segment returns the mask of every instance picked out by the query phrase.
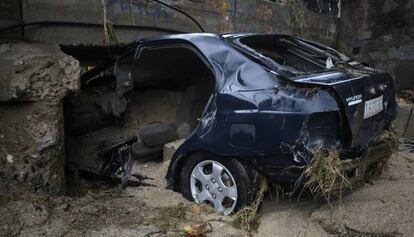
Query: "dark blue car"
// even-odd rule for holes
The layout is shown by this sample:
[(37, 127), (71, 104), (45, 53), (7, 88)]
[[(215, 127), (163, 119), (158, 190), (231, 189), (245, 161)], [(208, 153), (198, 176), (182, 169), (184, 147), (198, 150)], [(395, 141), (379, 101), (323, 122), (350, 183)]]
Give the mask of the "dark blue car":
[[(312, 148), (323, 147), (339, 151), (342, 160), (353, 160), (353, 165), (347, 168), (346, 174), (351, 182), (360, 179), (368, 168), (390, 156), (390, 151), (374, 141), (390, 124), (395, 117), (398, 109), (394, 94), (393, 82), (389, 74), (365, 66), (324, 45), (291, 36), (275, 34), (216, 34), (196, 33), (165, 36), (137, 41), (128, 46), (133, 55), (133, 65), (129, 67), (127, 77), (133, 78), (135, 89), (161, 88), (173, 88), (186, 91), (175, 113), (174, 123), (186, 122), (191, 130), (184, 142), (173, 155), (166, 178), (170, 189), (181, 192), (185, 197), (198, 203), (210, 202), (216, 211), (227, 215), (252, 201), (259, 174), (271, 180), (286, 183), (296, 182), (302, 171), (290, 167), (304, 167), (312, 157)], [(159, 106), (153, 105), (154, 113)], [(155, 97), (166, 94), (151, 94)], [(165, 100), (169, 103), (174, 100)]]

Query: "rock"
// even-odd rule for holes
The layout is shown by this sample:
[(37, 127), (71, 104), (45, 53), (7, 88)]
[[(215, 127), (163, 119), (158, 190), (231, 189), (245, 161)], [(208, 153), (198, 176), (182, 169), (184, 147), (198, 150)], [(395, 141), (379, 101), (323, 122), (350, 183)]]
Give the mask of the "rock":
[(181, 123), (179, 127), (177, 129), (177, 134), (180, 139), (183, 139), (187, 137), (191, 130), (191, 128), (189, 124), (187, 123)]
[(1, 45), (0, 46), (0, 54), (7, 53), (9, 50), (10, 52), (10, 44), (3, 44)]
[(49, 212), (46, 206), (42, 204), (38, 204), (30, 203), (29, 205), (23, 206), (23, 207), (20, 211), (20, 218), (22, 223), (28, 226), (32, 226), (45, 224), (49, 217)]
[(12, 164), (14, 161), (13, 160), (13, 156), (9, 154), (7, 154), (6, 157), (7, 162)]
[(59, 210), (66, 212), (67, 211), (68, 211), (70, 206), (69, 203), (66, 202), (61, 204), (54, 209)]
[(172, 157), (176, 150), (182, 145), (185, 140), (186, 139), (181, 139), (165, 144), (163, 148), (163, 159), (164, 161), (168, 161), (171, 160)]
[(68, 93), (80, 90), (80, 67), (78, 61), (62, 52), (57, 46), (41, 44), (14, 43), (0, 46), (0, 90), (0, 138), (1, 148), (7, 152), (4, 159), (8, 165), (0, 165), (0, 172), (7, 174), (13, 172), (15, 178), (6, 182), (17, 181), (21, 184), (30, 184), (38, 189), (51, 193), (58, 193), (63, 192), (65, 186), (64, 161), (65, 152), (64, 147), (63, 106), (62, 100)]
[(58, 102), (69, 92), (80, 90), (80, 82), (79, 78), (80, 72), (79, 62), (73, 58), (66, 55), (56, 46), (40, 44), (34, 44), (16, 43), (9, 45), (9, 50), (1, 50), (0, 63), (0, 69), (2, 73), (0, 76), (0, 101), (8, 101), (12, 100), (27, 101), (51, 100)]

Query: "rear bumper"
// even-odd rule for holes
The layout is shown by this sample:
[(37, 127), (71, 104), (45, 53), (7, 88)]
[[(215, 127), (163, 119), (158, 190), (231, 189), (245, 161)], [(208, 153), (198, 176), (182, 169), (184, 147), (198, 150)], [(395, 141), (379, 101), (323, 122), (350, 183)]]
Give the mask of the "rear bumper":
[[(386, 142), (375, 142), (371, 144), (360, 158), (343, 160), (343, 166), (346, 176), (353, 187), (359, 183), (362, 183), (367, 173), (373, 168), (378, 165), (384, 164), (389, 158), (392, 154), (393, 150), (391, 145)], [(303, 167), (296, 166), (287, 168), (285, 167), (272, 167), (267, 175), (270, 180), (281, 182), (295, 182), (301, 175), (303, 171)], [(333, 186), (332, 191), (338, 190), (338, 191), (345, 187), (339, 183)]]
[[(357, 159), (353, 160), (344, 160), (344, 166), (345, 173), (349, 181), (353, 186), (363, 181), (366, 176), (367, 172), (376, 167), (385, 163), (389, 158), (392, 154), (393, 150), (391, 145), (386, 142), (382, 141), (380, 142), (375, 142), (370, 145), (367, 149), (365, 153), (362, 158)], [(340, 184), (335, 185), (334, 189), (340, 189)]]

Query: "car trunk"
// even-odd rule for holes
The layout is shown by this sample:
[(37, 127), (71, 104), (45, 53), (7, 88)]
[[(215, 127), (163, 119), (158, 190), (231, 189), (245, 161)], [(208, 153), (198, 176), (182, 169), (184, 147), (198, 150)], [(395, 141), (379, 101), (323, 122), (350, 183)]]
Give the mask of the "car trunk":
[(316, 85), (329, 91), (335, 98), (341, 111), (343, 119), (348, 126), (344, 143), (346, 148), (352, 148), (369, 144), (385, 127), (389, 125), (398, 110), (398, 106), (395, 99), (393, 82), (389, 74), (365, 67), (330, 48), (316, 43), (293, 37), (281, 35), (255, 35), (227, 40), (234, 46), (251, 58), (275, 73), (280, 77), (298, 84), (311, 86)]
[(351, 139), (349, 139), (348, 144), (351, 148), (368, 144), (380, 133), (387, 127), (398, 109), (395, 99), (392, 80), (388, 74), (384, 73), (369, 73), (359, 70), (358, 71), (338, 72), (329, 72), (296, 77), (292, 80), (296, 82), (314, 85), (320, 85), (328, 89), (335, 96), (343, 115), (346, 119), (350, 131)]

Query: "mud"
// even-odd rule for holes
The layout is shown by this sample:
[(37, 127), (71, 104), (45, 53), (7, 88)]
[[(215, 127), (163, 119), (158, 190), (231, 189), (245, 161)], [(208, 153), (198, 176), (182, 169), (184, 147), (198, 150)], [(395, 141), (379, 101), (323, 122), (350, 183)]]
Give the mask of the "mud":
[(401, 152), (391, 162), (389, 171), (379, 180), (372, 184), (368, 184), (343, 199), (340, 206), (338, 202), (331, 210), (326, 206), (321, 207), (312, 213), (312, 219), (317, 220), (328, 232), (343, 236), (349, 236), (353, 234), (361, 236), (411, 236), (414, 231), (414, 225), (413, 221), (414, 211), (414, 177), (413, 173), (414, 169), (414, 158), (413, 154)]
[(92, 179), (81, 179), (76, 182), (71, 196), (50, 197), (38, 194), (24, 196), (0, 196), (0, 214), (4, 217), (0, 221), (0, 236), (129, 236), (184, 236), (184, 227), (189, 226), (196, 227), (206, 223), (210, 224), (214, 231), (208, 236), (239, 236), (243, 233), (226, 224), (227, 219), (214, 213), (211, 207), (199, 207), (184, 199), (180, 194), (164, 189), (163, 182), (164, 170), (166, 166), (156, 162), (151, 162), (146, 164), (136, 164), (133, 171), (138, 171), (153, 178), (146, 183), (139, 187), (130, 187), (123, 189), (115, 185)]
[(367, 183), (363, 186), (355, 189), (349, 194), (329, 205), (306, 197), (299, 201), (286, 199), (275, 202), (269, 200), (262, 206), (262, 224), (259, 229), (259, 236), (374, 236), (412, 236), (414, 211), (413, 205), (414, 195), (413, 188), (414, 154), (402, 150), (390, 160), (390, 167), (380, 178), (371, 184)]
[[(212, 208), (205, 206), (200, 208), (183, 198), (180, 194), (164, 189), (164, 176), (169, 161), (154, 161), (146, 163), (136, 163), (133, 170), (155, 179), (145, 181), (145, 185), (138, 187), (129, 187), (124, 190), (111, 184), (96, 180), (82, 179), (76, 184), (78, 195), (70, 196), (47, 197), (38, 194), (16, 195), (4, 195), (0, 197), (0, 213), (4, 218), (0, 218), (0, 236), (159, 236), (184, 236), (184, 227), (189, 226), (195, 227), (209, 222), (214, 230), (206, 236), (248, 236), (248, 234), (236, 229), (228, 223), (229, 219), (212, 213)], [(378, 180), (357, 189), (339, 201), (331, 202), (331, 207), (322, 202), (316, 201), (309, 197), (304, 197), (299, 200), (277, 199), (269, 194), (260, 209), (261, 223), (257, 233), (253, 233), (254, 236), (409, 236), (413, 233), (414, 201), (414, 154), (403, 151), (391, 160), (389, 170)]]

